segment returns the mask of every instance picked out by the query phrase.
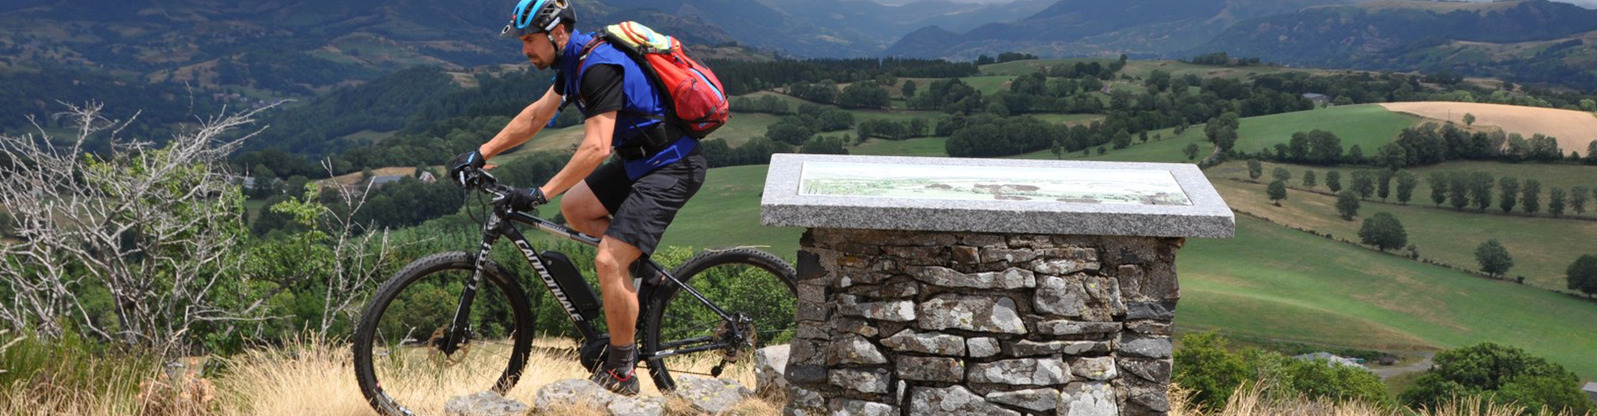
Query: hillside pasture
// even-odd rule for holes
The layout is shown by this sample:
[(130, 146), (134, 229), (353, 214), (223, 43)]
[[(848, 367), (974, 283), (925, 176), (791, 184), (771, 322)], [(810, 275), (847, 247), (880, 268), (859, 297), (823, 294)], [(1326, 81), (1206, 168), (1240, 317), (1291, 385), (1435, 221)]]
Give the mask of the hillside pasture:
[(760, 202), (769, 165), (753, 165), (709, 169), (704, 185), (679, 213), (662, 239), (661, 246), (685, 246), (697, 249), (742, 246), (764, 246), (766, 250), (790, 260), (795, 259), (803, 229), (766, 227), (760, 224)]
[(1586, 152), (1588, 144), (1597, 139), (1597, 114), (1581, 111), (1495, 104), (1450, 102), (1405, 102), (1380, 104), (1386, 109), (1433, 119), (1452, 121), (1460, 124), (1465, 114), (1472, 114), (1476, 120), (1474, 125), (1498, 127), (1509, 133), (1518, 133), (1528, 138), (1537, 133), (1557, 138), (1560, 149), (1566, 155), (1573, 151)]
[(1597, 361), (1590, 360), (1590, 351), (1597, 350), (1597, 340), (1581, 329), (1597, 321), (1597, 304), (1570, 296), (1507, 282), (1489, 280), (1329, 240), (1239, 215), (1235, 239), (1194, 239), (1176, 256), (1183, 294), (1175, 327), (1186, 330), (1218, 329), (1223, 332), (1263, 338), (1364, 348), (1402, 350), (1461, 347), (1487, 341), (1516, 346), (1569, 368), (1585, 379), (1597, 378)]
[(1412, 115), (1395, 113), (1377, 105), (1352, 105), (1246, 118), (1241, 120), (1236, 150), (1252, 153), (1265, 149), (1274, 149), (1275, 145), (1289, 143), (1293, 134), (1317, 129), (1330, 131), (1340, 137), (1344, 150), (1358, 144), (1365, 156), (1373, 156), (1379, 147), (1396, 139), (1402, 129), (1417, 124), (1422, 118)]
[[(1247, 176), (1245, 163), (1231, 162), (1209, 169), (1206, 173), (1222, 196), (1232, 208), (1262, 216), (1280, 224), (1332, 234), (1340, 239), (1358, 241), (1358, 232), (1364, 219), (1378, 212), (1389, 212), (1403, 223), (1409, 243), (1416, 245), (1421, 256), (1468, 270), (1479, 269), (1473, 252), (1478, 245), (1490, 239), (1496, 239), (1506, 246), (1514, 260), (1514, 267), (1507, 272), (1508, 276), (1525, 276), (1527, 284), (1550, 290), (1566, 289), (1565, 270), (1575, 259), (1586, 254), (1597, 254), (1597, 247), (1589, 243), (1597, 240), (1597, 221), (1483, 214), (1471, 207), (1461, 211), (1450, 208), (1435, 208), (1425, 193), (1417, 192), (1409, 205), (1398, 205), (1395, 197), (1382, 204), (1378, 199), (1362, 201), (1358, 216), (1352, 221), (1343, 221), (1336, 211), (1336, 197), (1292, 189), (1280, 208), (1271, 204), (1266, 196), (1264, 184), (1234, 181)], [(1298, 187), (1304, 168), (1295, 166), (1286, 166), (1294, 175), (1288, 183)], [(1343, 187), (1351, 186), (1351, 170), (1341, 169)], [(1315, 190), (1329, 192), (1322, 182), (1326, 169), (1314, 168), (1322, 184)], [(1270, 172), (1279, 165), (1266, 164), (1265, 172)], [(1495, 203), (1488, 213), (1497, 212)]]

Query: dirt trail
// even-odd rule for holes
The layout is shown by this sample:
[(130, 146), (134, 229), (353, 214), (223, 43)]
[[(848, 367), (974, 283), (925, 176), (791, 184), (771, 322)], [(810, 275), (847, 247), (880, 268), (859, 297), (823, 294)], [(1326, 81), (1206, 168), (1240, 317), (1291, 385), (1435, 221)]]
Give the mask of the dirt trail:
[(1430, 369), (1433, 363), (1434, 352), (1423, 352), (1422, 359), (1407, 365), (1383, 367), (1381, 366), (1369, 366), (1370, 371), (1376, 374), (1383, 380), (1396, 376), (1409, 373), (1421, 372)]
[(1407, 113), (1433, 119), (1448, 120), (1461, 124), (1464, 114), (1472, 114), (1476, 117), (1475, 125), (1498, 127), (1509, 133), (1519, 133), (1527, 138), (1538, 133), (1557, 138), (1561, 151), (1566, 155), (1572, 151), (1580, 152), (1584, 157), (1589, 143), (1597, 139), (1597, 115), (1588, 112), (1569, 110), (1493, 104), (1448, 102), (1404, 102), (1380, 104), (1390, 111)]

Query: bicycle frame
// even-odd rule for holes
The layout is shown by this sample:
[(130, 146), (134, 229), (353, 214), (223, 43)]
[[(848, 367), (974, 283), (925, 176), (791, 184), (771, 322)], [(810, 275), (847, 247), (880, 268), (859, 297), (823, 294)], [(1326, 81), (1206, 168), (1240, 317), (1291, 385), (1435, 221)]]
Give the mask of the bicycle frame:
[[(599, 238), (587, 235), (551, 221), (522, 212), (512, 210), (498, 203), (484, 225), (482, 242), (470, 281), (465, 286), (448, 335), (442, 347), (445, 353), (452, 354), (469, 333), (469, 311), (482, 276), (482, 271), (494, 244), (501, 238), (509, 238), (533, 267), (546, 287), (560, 304), (568, 317), (585, 340), (595, 339), (599, 334), (592, 324), (585, 318), (571, 301), (567, 294), (579, 289), (592, 292), (592, 288), (583, 283), (581, 288), (566, 287), (548, 271), (547, 264), (514, 224), (519, 223), (586, 245), (596, 247), (601, 243)], [(734, 341), (743, 339), (734, 318), (695, 289), (676, 278), (664, 267), (651, 259), (638, 259), (647, 262), (664, 276), (659, 285), (646, 285), (636, 282), (640, 302), (639, 317), (643, 316), (649, 299), (665, 284), (677, 285), (706, 306), (729, 325)], [(711, 337), (702, 337), (659, 346), (661, 351), (639, 351), (639, 359), (655, 359), (670, 356), (726, 348), (730, 342), (719, 342)]]

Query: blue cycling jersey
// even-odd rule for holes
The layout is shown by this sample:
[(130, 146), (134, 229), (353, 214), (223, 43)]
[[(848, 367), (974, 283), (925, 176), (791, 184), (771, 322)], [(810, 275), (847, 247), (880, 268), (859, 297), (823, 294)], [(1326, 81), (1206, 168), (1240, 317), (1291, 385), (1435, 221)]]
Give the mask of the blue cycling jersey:
[[(620, 50), (607, 43), (596, 46), (584, 60), (581, 55), (585, 46), (595, 37), (594, 33), (572, 33), (556, 64), (557, 68), (564, 75), (556, 89), (575, 104), (585, 117), (592, 117), (580, 95), (572, 91), (580, 91), (581, 75), (592, 66), (605, 64), (616, 65), (622, 69), (623, 110), (617, 112), (616, 123), (611, 146), (619, 147), (631, 144), (634, 140), (645, 140), (641, 135), (663, 121), (649, 117), (660, 117), (667, 112), (666, 97), (654, 88), (638, 64)], [(690, 136), (684, 135), (651, 157), (624, 162), (624, 167), (629, 178), (634, 181), (654, 170), (683, 159), (697, 147), (697, 141)], [(576, 68), (580, 61), (582, 68)]]

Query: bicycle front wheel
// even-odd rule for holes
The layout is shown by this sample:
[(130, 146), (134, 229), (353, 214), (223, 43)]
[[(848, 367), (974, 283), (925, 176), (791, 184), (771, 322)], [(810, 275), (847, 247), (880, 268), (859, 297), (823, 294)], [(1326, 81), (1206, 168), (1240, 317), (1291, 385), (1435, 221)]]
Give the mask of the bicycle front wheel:
[(381, 415), (398, 416), (443, 414), (445, 403), (452, 398), (487, 391), (503, 394), (516, 384), (526, 363), (532, 344), (532, 318), (523, 289), (491, 261), (483, 262), (482, 278), (468, 310), (469, 327), (465, 338), (450, 342), (448, 335), (466, 287), (470, 284), (476, 256), (462, 252), (436, 254), (414, 261), (381, 286), (364, 313), (354, 337), (353, 356), (358, 383), (364, 396)]
[[(660, 391), (674, 391), (676, 384), (672, 373), (738, 378), (749, 386), (753, 385), (753, 351), (763, 346), (789, 342), (795, 333), (796, 273), (791, 265), (772, 254), (751, 248), (703, 251), (675, 269), (672, 275), (704, 296), (704, 301), (675, 284), (666, 282), (650, 300), (646, 313), (642, 336), (644, 351), (663, 356), (647, 360), (650, 373)], [(710, 308), (711, 303), (734, 319), (730, 321)], [(742, 337), (732, 340), (733, 329)]]

